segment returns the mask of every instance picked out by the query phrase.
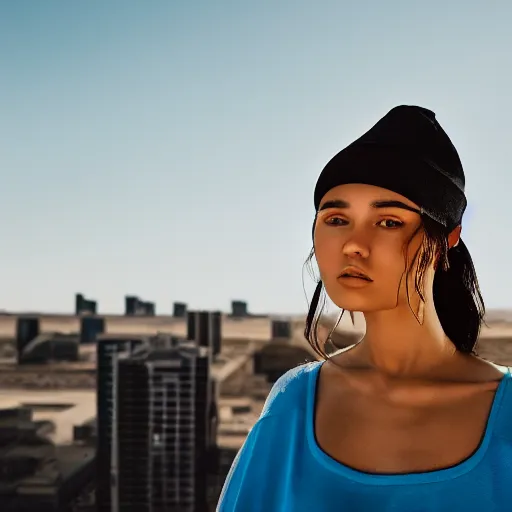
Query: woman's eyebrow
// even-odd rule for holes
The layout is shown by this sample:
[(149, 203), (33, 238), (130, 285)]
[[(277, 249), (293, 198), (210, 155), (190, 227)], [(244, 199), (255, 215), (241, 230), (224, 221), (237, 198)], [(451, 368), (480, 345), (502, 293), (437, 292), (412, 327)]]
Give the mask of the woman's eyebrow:
[[(395, 200), (379, 200), (371, 203), (370, 206), (377, 209), (382, 208), (399, 208), (407, 210), (416, 213), (420, 214), (422, 211), (406, 204), (401, 201)], [(339, 199), (327, 201), (320, 206), (319, 211), (332, 208), (341, 209), (345, 209), (350, 207), (350, 205), (347, 201)]]
[(387, 200), (383, 201), (376, 201), (370, 204), (374, 208), (399, 208), (404, 209), (421, 215), (421, 210), (406, 204), (401, 201), (393, 200)]
[(321, 211), (327, 209), (333, 208), (342, 209), (349, 208), (350, 204), (347, 202), (343, 200), (329, 200), (331, 201), (327, 201), (321, 205), (318, 211)]

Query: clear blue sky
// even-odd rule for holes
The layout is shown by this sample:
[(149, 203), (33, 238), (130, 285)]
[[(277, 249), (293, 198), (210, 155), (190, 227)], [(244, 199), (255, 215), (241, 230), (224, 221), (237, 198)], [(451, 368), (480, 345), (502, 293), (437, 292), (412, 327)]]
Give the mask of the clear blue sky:
[(174, 300), (184, 300), (194, 307), (229, 309), (230, 299), (246, 299), (252, 312), (304, 313), (306, 305), (302, 284), (302, 265), (311, 246), (312, 196), (316, 177), (331, 156), (362, 133), (396, 104), (417, 104), (433, 109), (459, 150), (466, 172), (470, 212), (463, 235), (474, 259), (488, 307), (512, 308), (511, 237), (510, 233), (512, 106), (511, 100), (512, 2), (495, 2), (317, 1), (103, 0), (73, 1), (0, 1), (0, 214), (2, 218), (0, 253), (0, 309), (72, 312), (75, 291), (97, 299), (101, 312), (122, 312), (125, 293), (157, 302), (157, 312), (168, 313)]

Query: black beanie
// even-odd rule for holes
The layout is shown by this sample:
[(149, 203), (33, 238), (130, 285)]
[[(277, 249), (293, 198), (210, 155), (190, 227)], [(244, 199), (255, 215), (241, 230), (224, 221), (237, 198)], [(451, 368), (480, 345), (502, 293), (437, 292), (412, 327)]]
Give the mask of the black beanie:
[(318, 211), (322, 197), (332, 188), (342, 184), (357, 183), (379, 186), (400, 194), (419, 205), (423, 212), (446, 227), (450, 231), (460, 224), (467, 202), (464, 192), (465, 180), (462, 164), (455, 148), (448, 136), (437, 121), (434, 112), (418, 106), (399, 106), (394, 108), (380, 120), (367, 132), (354, 142), (334, 156), (325, 167), (318, 178), (314, 194), (315, 209)]

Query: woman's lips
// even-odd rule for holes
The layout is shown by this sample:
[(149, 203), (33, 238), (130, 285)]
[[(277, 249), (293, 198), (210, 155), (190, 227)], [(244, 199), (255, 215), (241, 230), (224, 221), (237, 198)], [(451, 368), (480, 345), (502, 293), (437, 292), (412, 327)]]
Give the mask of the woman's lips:
[(364, 280), (368, 282), (372, 282), (372, 279), (361, 270), (355, 267), (346, 267), (341, 273), (338, 278), (356, 279), (360, 279)]
[(338, 277), (338, 282), (345, 286), (354, 288), (358, 288), (366, 286), (372, 284), (372, 280), (367, 279), (357, 276), (350, 276), (347, 275)]

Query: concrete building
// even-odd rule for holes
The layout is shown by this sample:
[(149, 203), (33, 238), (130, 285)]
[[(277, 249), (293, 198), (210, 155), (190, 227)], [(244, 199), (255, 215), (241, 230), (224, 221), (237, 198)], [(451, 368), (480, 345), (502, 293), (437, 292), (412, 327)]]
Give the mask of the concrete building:
[[(6, 398), (0, 396), (0, 500), (2, 512), (59, 512), (70, 509), (93, 480), (95, 448), (69, 445), (55, 446), (46, 436), (48, 430), (52, 431), (52, 422), (34, 418), (33, 412), (34, 404), (20, 405)], [(29, 402), (33, 401), (34, 397), (19, 397)]]

